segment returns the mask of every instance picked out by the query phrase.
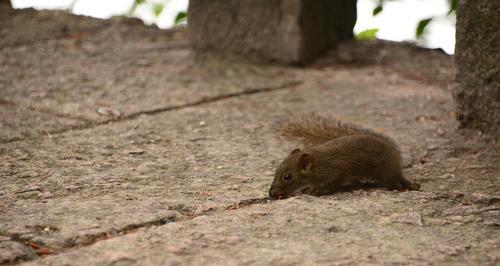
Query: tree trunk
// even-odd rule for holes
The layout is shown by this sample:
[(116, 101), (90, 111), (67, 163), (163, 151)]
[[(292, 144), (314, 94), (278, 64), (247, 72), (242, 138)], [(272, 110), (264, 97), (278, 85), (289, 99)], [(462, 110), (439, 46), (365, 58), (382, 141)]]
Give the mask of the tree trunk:
[(456, 83), (454, 89), (454, 97), (457, 103), (457, 117), (460, 122), (461, 126), (478, 129), (487, 134), (499, 137), (500, 113), (500, 0), (461, 0), (457, 10), (456, 53), (455, 57), (457, 69)]

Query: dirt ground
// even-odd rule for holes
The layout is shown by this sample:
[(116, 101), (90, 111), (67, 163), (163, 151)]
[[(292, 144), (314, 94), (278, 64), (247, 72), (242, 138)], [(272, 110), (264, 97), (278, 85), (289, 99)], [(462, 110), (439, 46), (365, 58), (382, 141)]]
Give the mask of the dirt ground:
[[(380, 265), (500, 265), (500, 144), (485, 140), (481, 134), (457, 129), (451, 92), (454, 71), (453, 58), (440, 52), (397, 43), (374, 41), (346, 43), (311, 66), (299, 67), (247, 63), (239, 59), (197, 54), (190, 51), (184, 28), (167, 31), (145, 26), (137, 20), (118, 18), (104, 21), (57, 12), (14, 11), (0, 3), (0, 206), (0, 265)], [(304, 195), (272, 202), (266, 198), (276, 165), (296, 144), (280, 141), (270, 129), (278, 115), (297, 110), (332, 113), (345, 120), (376, 129), (394, 138), (403, 151), (406, 178), (421, 184), (421, 191), (402, 192), (379, 189), (354, 189), (328, 196), (316, 197)]]

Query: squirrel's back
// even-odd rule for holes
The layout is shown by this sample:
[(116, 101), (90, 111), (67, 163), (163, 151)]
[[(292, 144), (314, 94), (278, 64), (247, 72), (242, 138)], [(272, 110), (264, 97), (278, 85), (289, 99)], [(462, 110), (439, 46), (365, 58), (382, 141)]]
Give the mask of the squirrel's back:
[(389, 137), (375, 132), (370, 129), (359, 126), (354, 124), (342, 122), (332, 117), (326, 117), (312, 112), (310, 113), (303, 113), (289, 114), (280, 118), (273, 129), (280, 135), (290, 140), (298, 140), (307, 146), (315, 146), (340, 137), (355, 135), (371, 135), (377, 137), (390, 143), (397, 149), (397, 145)]

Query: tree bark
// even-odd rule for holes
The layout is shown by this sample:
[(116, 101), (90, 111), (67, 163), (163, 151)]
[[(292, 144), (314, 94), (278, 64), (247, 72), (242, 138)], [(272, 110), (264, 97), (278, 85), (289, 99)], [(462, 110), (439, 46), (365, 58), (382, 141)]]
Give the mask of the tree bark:
[(462, 127), (474, 128), (493, 136), (499, 137), (500, 113), (500, 1), (482, 0), (461, 0), (457, 9), (456, 42), (456, 53), (455, 57), (457, 68), (456, 81), (453, 94), (457, 104), (457, 117)]

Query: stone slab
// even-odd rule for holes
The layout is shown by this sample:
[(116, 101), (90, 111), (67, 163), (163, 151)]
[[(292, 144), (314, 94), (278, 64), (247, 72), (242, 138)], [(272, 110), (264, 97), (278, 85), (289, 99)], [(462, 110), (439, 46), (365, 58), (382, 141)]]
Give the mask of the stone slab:
[(39, 12), (33, 9), (13, 9), (7, 1), (0, 2), (0, 11), (2, 15), (0, 18), (0, 34), (2, 37), (0, 40), (0, 48), (9, 47), (60, 38), (73, 34), (98, 30), (101, 26), (112, 24), (103, 20), (91, 19), (81, 16), (68, 20), (69, 12), (63, 11)]
[[(452, 109), (450, 97), (445, 91), (395, 77), (392, 84), (385, 83), (386, 77), (373, 68), (356, 71), (304, 71), (300, 77), (308, 81), (296, 88), (243, 96), (194, 107), (152, 115), (144, 115), (135, 119), (57, 135), (49, 138), (4, 144), (0, 149), (2, 162), (0, 199), (2, 203), (1, 234), (42, 244), (55, 252), (90, 243), (104, 235), (118, 235), (132, 228), (169, 221), (181, 221), (201, 215), (220, 212), (239, 202), (266, 197), (276, 163), (296, 145), (290, 144), (284, 145), (276, 139), (270, 129), (277, 116), (300, 107), (304, 111), (320, 110), (335, 113), (344, 119), (375, 128), (393, 136), (401, 145), (411, 167), (427, 154), (429, 145), (446, 145), (446, 134), (450, 134), (453, 118), (440, 108)], [(434, 169), (448, 169), (454, 165), (450, 162), (408, 169), (409, 179), (418, 180)], [(464, 191), (482, 188), (486, 191), (495, 190), (494, 182), (489, 189), (483, 180), (459, 185)], [(435, 190), (436, 184), (458, 188), (453, 180), (438, 179), (423, 185), (423, 189)], [(433, 139), (426, 138), (444, 126), (444, 134)], [(430, 121), (419, 120), (422, 115), (435, 117)], [(480, 158), (469, 159), (469, 163), (481, 164)], [(359, 93), (368, 97), (352, 98)], [(486, 164), (491, 160), (482, 158)]]
[(194, 0), (189, 3), (188, 13), (189, 21), (188, 25), (192, 48), (203, 51), (214, 51), (225, 54), (230, 53), (240, 54), (252, 60), (267, 60), (285, 63), (307, 63), (315, 59), (328, 50), (333, 48), (342, 41), (353, 38), (353, 30), (356, 19), (356, 0), (339, 1), (319, 0), (251, 0), (244, 1), (232, 0)]
[[(80, 17), (58, 12), (43, 12), (43, 15), (33, 11), (19, 11), (8, 15), (13, 19), (23, 21), (27, 13), (37, 16), (44, 16), (44, 22), (32, 25), (33, 30), (43, 32), (54, 24), (61, 25), (83, 21), (100, 26), (98, 30), (88, 30), (86, 26), (73, 33), (58, 35), (43, 41), (23, 41), (20, 45), (8, 46), (0, 46), (0, 99), (22, 106), (28, 106), (33, 109), (42, 109), (65, 117), (87, 120), (93, 123), (114, 120), (132, 115), (177, 107), (204, 101), (211, 98), (295, 84), (297, 80), (280, 66), (257, 66), (229, 58), (224, 62), (192, 56), (187, 42), (185, 30), (160, 30), (154, 27), (146, 27), (140, 22), (134, 19), (116, 19), (108, 21)], [(0, 24), (0, 28), (7, 30), (15, 38), (22, 38), (16, 32), (22, 32), (22, 23), (12, 24)]]
[[(483, 142), (475, 136), (457, 134), (450, 91), (431, 78), (412, 56), (403, 56), (405, 70), (425, 77), (413, 78), (395, 71), (398, 61), (392, 60), (390, 68), (384, 60), (354, 68), (339, 67), (327, 61), (319, 67), (303, 68), (251, 65), (235, 59), (195, 58), (189, 54), (183, 31), (161, 32), (126, 20), (92, 33), (4, 48), (0, 53), (0, 73), (1, 95), (17, 106), (24, 106), (35, 113), (23, 113), (39, 122), (59, 118), (89, 121), (94, 126), (51, 135), (43, 134), (24, 140), (0, 144), (0, 241), (9, 243), (2, 246), (2, 260), (22, 257), (27, 246), (42, 257), (27, 265), (62, 264), (106, 265), (147, 264), (271, 264), (407, 264), (428, 265), (434, 263), (455, 265), (497, 264), (499, 212), (496, 199), (500, 183), (498, 145)], [(391, 136), (400, 144), (405, 160), (405, 176), (422, 184), (421, 192), (395, 192), (380, 190), (353, 190), (321, 198), (301, 197), (271, 202), (264, 199), (277, 163), (297, 145), (277, 140), (269, 128), (279, 115), (296, 110), (334, 113), (340, 118), (374, 128)], [(112, 118), (95, 111), (105, 107), (101, 113), (113, 115), (117, 109), (129, 118), (108, 123)], [(27, 126), (16, 118), (12, 127), (23, 132)], [(429, 53), (437, 72), (441, 61)], [(42, 114), (52, 115), (36, 120)]]
[(83, 263), (89, 265), (265, 265), (453, 265), (496, 263), (491, 255), (497, 250), (499, 244), (496, 229), (482, 227), (475, 224), (464, 225), (452, 224), (444, 225), (432, 224), (425, 219), (431, 219), (426, 213), (437, 208), (446, 208), (448, 204), (441, 203), (415, 207), (412, 211), (424, 217), (425, 226), (390, 222), (390, 215), (408, 210), (408, 204), (420, 204), (415, 192), (398, 193), (394, 192), (362, 192), (354, 195), (318, 198), (305, 196), (255, 205), (237, 210), (198, 217), (189, 221), (144, 229), (128, 235), (100, 242), (92, 246), (70, 251), (25, 265), (63, 265)]

